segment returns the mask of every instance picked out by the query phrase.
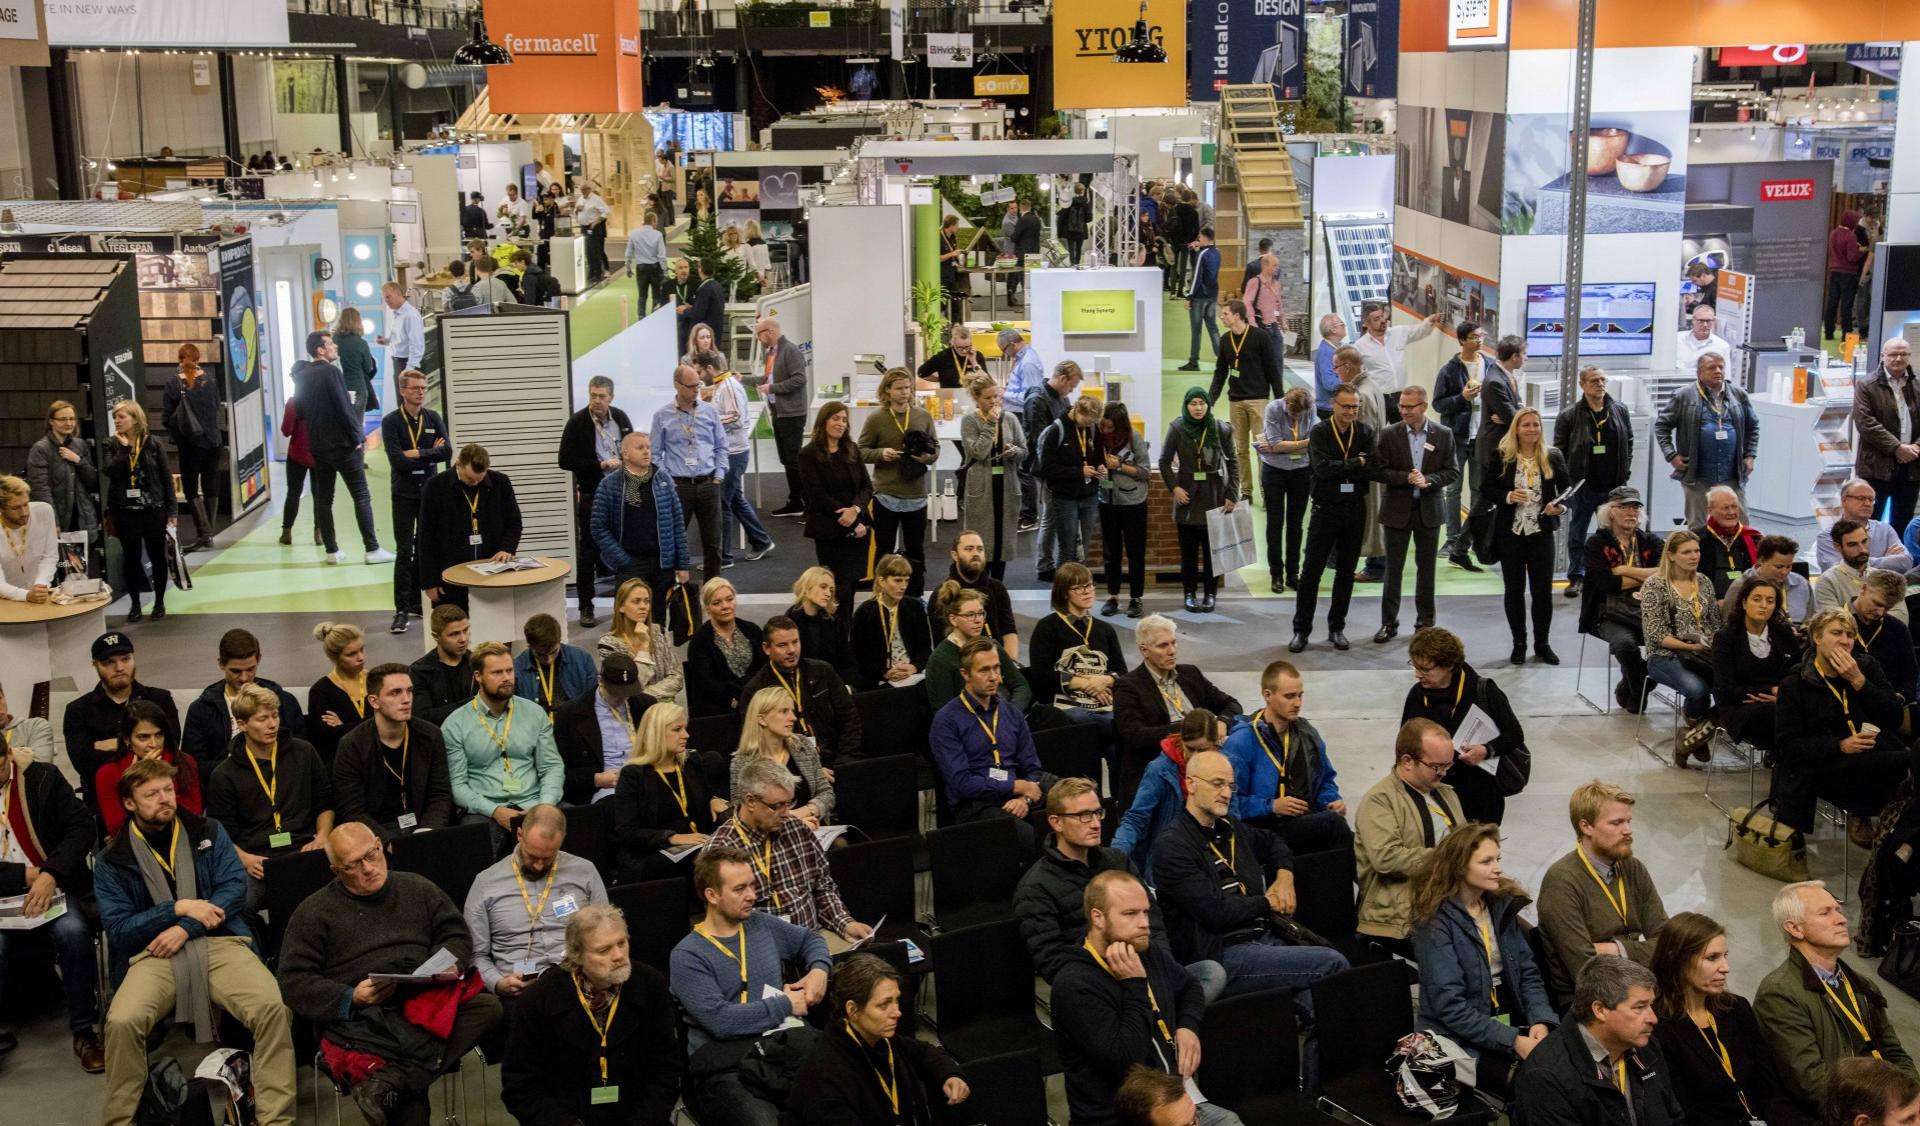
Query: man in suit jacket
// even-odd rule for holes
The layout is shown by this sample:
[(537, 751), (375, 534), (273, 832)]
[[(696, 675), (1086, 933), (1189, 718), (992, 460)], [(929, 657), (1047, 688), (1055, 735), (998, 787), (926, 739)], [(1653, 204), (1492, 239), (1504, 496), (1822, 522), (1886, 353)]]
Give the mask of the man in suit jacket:
[(1020, 217), (1015, 221), (1011, 234), (1017, 267), (1020, 271), (1009, 278), (1009, 303), (1017, 303), (1024, 278), (1024, 267), (1027, 256), (1040, 254), (1042, 228), (1039, 218), (1033, 213), (1031, 200), (1021, 199), (1018, 204)]
[(725, 347), (725, 313), (726, 293), (723, 285), (713, 274), (713, 264), (703, 258), (696, 263), (698, 282), (691, 299), (684, 311), (678, 313), (679, 325), (683, 337), (690, 340), (691, 331), (697, 324), (706, 323), (713, 332), (716, 345)]
[(1187, 713), (1201, 707), (1223, 717), (1243, 714), (1239, 702), (1212, 683), (1196, 665), (1178, 663), (1178, 642), (1175, 623), (1163, 615), (1153, 614), (1141, 619), (1136, 629), (1136, 642), (1143, 661), (1116, 681), (1113, 686), (1114, 730), (1120, 734), (1121, 763), (1119, 793), (1120, 808), (1129, 807), (1148, 764), (1159, 754), (1162, 740), (1175, 731)]
[[(1333, 394), (1333, 414), (1310, 431), (1308, 452), (1312, 479), (1312, 506), (1289, 651), (1297, 653), (1306, 649), (1314, 619), (1321, 576), (1331, 558), (1335, 577), (1328, 619), (1329, 639), (1337, 650), (1350, 648), (1344, 633), (1344, 623), (1365, 531), (1365, 511), (1369, 485), (1375, 478), (1375, 430), (1359, 420), (1359, 393), (1349, 382)], [(1357, 349), (1344, 345), (1335, 355), (1336, 368), (1349, 378), (1360, 370)]]
[(779, 458), (785, 470), (789, 492), (788, 500), (770, 513), (774, 516), (801, 516), (805, 509), (804, 490), (799, 478), (798, 459), (803, 440), (809, 404), (806, 358), (796, 344), (782, 336), (777, 318), (765, 317), (756, 322), (754, 332), (762, 350), (761, 369), (758, 380), (763, 398), (767, 403)]
[(1452, 456), (1452, 431), (1437, 422), (1429, 423), (1427, 393), (1423, 387), (1411, 383), (1399, 393), (1400, 421), (1383, 429), (1375, 450), (1380, 479), (1385, 485), (1378, 516), (1385, 533), (1388, 560), (1381, 606), (1381, 625), (1373, 640), (1377, 644), (1389, 641), (1398, 633), (1398, 617), (1405, 560), (1410, 538), (1414, 545), (1416, 569), (1416, 629), (1433, 625), (1435, 617), (1434, 580), (1439, 534), (1445, 522), (1443, 499), (1458, 472)]
[(575, 573), (580, 622), (583, 628), (592, 628), (598, 623), (594, 611), (594, 593), (601, 560), (591, 531), (592, 504), (602, 478), (621, 467), (621, 441), (633, 430), (628, 414), (612, 406), (615, 385), (610, 377), (598, 374), (589, 380), (589, 405), (573, 414), (565, 425), (558, 453), (558, 466), (573, 475), (578, 567)]
[(1481, 422), (1474, 450), (1474, 457), (1481, 472), (1498, 457), (1497, 446), (1510, 427), (1520, 401), (1517, 379), (1526, 359), (1525, 341), (1522, 337), (1510, 335), (1500, 338), (1495, 350), (1495, 363), (1486, 368), (1480, 398)]

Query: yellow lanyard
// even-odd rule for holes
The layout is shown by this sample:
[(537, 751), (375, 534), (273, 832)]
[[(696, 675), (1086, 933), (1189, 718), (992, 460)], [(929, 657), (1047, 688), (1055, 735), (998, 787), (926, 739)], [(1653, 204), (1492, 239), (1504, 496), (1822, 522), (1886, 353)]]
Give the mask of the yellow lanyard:
[(554, 708), (554, 685), (557, 661), (548, 663), (543, 674), (541, 662), (534, 656), (531, 661), (538, 685), (543, 697), (543, 706), (550, 715)]
[(1229, 333), (1226, 338), (1227, 342), (1232, 346), (1232, 354), (1233, 364), (1237, 366), (1241, 352), (1250, 330), (1244, 329), (1238, 334)]
[(1709, 1012), (1708, 1025), (1704, 1028), (1694, 1025), (1717, 1056), (1721, 1066), (1729, 1081), (1733, 1083), (1737, 1096), (1749, 1118), (1754, 1118), (1753, 1112), (1735, 1074), (1727, 1049), (1718, 1035), (1716, 1019)]
[(1713, 401), (1706, 393), (1702, 384), (1696, 382), (1696, 389), (1705, 410), (1712, 415), (1716, 428), (1723, 427), (1725, 423), (1725, 403), (1716, 408)]
[(1576, 845), (1576, 852), (1593, 881), (1599, 886), (1607, 900), (1619, 916), (1623, 925), (1629, 924), (1627, 904), (1623, 879), (1619, 879), (1620, 885), (1617, 900), (1614, 892), (1601, 878), (1592, 863), (1586, 856), (1583, 848)]
[(17, 540), (15, 536), (15, 530), (13, 526), (0, 519), (0, 528), (4, 528), (7, 540), (12, 553), (16, 558), (24, 560), (27, 553), (29, 542), (29, 529), (26, 523), (19, 526)]
[(690, 816), (684, 773), (677, 769), (671, 772), (673, 779), (668, 779), (668, 773), (655, 766), (654, 770), (675, 800), (682, 815), (687, 821), (689, 833), (697, 830)]
[(1593, 427), (1593, 444), (1599, 444), (1605, 439), (1602, 432), (1608, 428), (1610, 421), (1609, 413), (1604, 409), (1596, 412), (1589, 409)]
[[(1449, 716), (1456, 712), (1463, 697), (1465, 680), (1464, 671), (1460, 670), (1455, 673), (1458, 679), (1454, 701)], [(1423, 690), (1422, 697), (1423, 707), (1431, 709), (1431, 700)]]
[[(887, 1075), (882, 1077), (877, 1067), (873, 1068), (875, 1075), (888, 1099), (892, 1113), (897, 1118), (899, 1114), (899, 1098), (897, 1074), (891, 1040), (883, 1040), (887, 1050), (888, 1066)], [(850, 1026), (846, 1028), (847, 1033), (862, 1050), (864, 1056), (864, 1047)]]
[(138, 487), (137, 472), (137, 467), (144, 444), (144, 438), (133, 442), (129, 447), (128, 467), (132, 485)]
[(511, 725), (513, 717), (512, 700), (508, 701), (505, 724), (496, 730), (488, 720), (486, 710), (481, 706), (480, 698), (476, 697), (470, 705), (480, 724), (500, 751), (505, 773), (511, 776), (513, 768), (508, 753)]
[(1247, 893), (1247, 888), (1244, 882), (1237, 878), (1237, 834), (1229, 833), (1229, 849), (1227, 854), (1222, 854), (1210, 838), (1206, 842), (1209, 849), (1220, 862), (1228, 867), (1229, 871), (1234, 877), (1234, 881), (1243, 894)]
[(906, 434), (911, 417), (911, 406), (901, 416), (895, 416), (891, 408), (887, 408), (886, 413), (889, 418), (894, 421), (903, 438)]
[(271, 784), (261, 772), (257, 759), (250, 745), (246, 749), (247, 757), (256, 777), (269, 800), (276, 833), (282, 829), (282, 821), (281, 814), (277, 807), (277, 787), (279, 779), (277, 771), (277, 753), (278, 745), (277, 738), (270, 753), (269, 769), (274, 774)]
[(601, 1086), (607, 1085), (609, 1077), (607, 1050), (609, 1036), (617, 1011), (620, 1000), (618, 986), (613, 987), (613, 998), (604, 1024), (595, 1017), (589, 1000), (576, 975), (572, 978), (577, 997), (595, 1033), (599, 1036), (600, 1046), (599, 1062)]
[(1488, 963), (1490, 990), (1493, 1012), (1497, 1014), (1501, 1009), (1497, 988), (1493, 980), (1494, 970), (1495, 947), (1490, 924), (1490, 909), (1483, 904), (1482, 914), (1477, 921)]
[(1624, 1056), (1614, 1064), (1613, 1070), (1616, 1085), (1623, 1095), (1628, 1094), (1628, 1085), (1625, 1060)]
[(1861, 644), (1862, 649), (1870, 651), (1872, 645), (1884, 628), (1884, 618), (1876, 627), (1872, 635), (1862, 639)]
[(421, 440), (424, 430), (424, 412), (418, 416), (412, 416), (402, 409), (403, 425), (409, 435), (412, 449), (417, 451), (421, 449)]
[(793, 682), (790, 686), (777, 667), (769, 665), (769, 668), (781, 686), (786, 689), (793, 701), (796, 719), (803, 733), (811, 736), (814, 732), (805, 715), (803, 696), (804, 685), (800, 665), (795, 665)]
[(137, 825), (133, 826), (134, 831), (147, 846), (157, 862), (166, 872), (170, 879), (175, 879), (174, 857), (177, 851), (179, 835), (179, 821), (174, 819), (169, 848), (164, 856), (151, 843), (139, 829)]
[(463, 496), (470, 511), (470, 524), (472, 533), (477, 535), (480, 531), (477, 514), (479, 495), (477, 491), (469, 493), (463, 492)]
[[(782, 910), (783, 906), (778, 892), (774, 886), (773, 879), (771, 849), (771, 833), (763, 840), (761, 855), (756, 856), (749, 850), (748, 855), (766, 883), (768, 892), (777, 911)], [(749, 839), (747, 832), (736, 816), (733, 824), (743, 843)]]
[(891, 664), (892, 658), (894, 641), (897, 636), (897, 628), (898, 608), (889, 610), (885, 603), (876, 601), (876, 608), (881, 621), (887, 661)]
[(738, 955), (705, 931), (704, 924), (694, 924), (693, 929), (730, 959), (736, 961), (740, 967), (741, 981), (740, 1003), (745, 1004), (748, 1000), (748, 975), (745, 940), (745, 922), (740, 925), (739, 938), (740, 949)]
[(1002, 763), (997, 734), (998, 720), (998, 707), (989, 707), (992, 723), (990, 728), (987, 722), (973, 706), (969, 692), (963, 690), (960, 696), (964, 706), (990, 740), (990, 747), (995, 767), (1000, 767)]
[(532, 953), (539, 924), (540, 913), (544, 910), (553, 887), (559, 863), (557, 856), (549, 871), (539, 900), (537, 904), (531, 900), (521, 872), (518, 856), (511, 860), (511, 865), (523, 904), (530, 921), (530, 929), (528, 939), (528, 953)]
[(1084, 629), (1075, 626), (1072, 620), (1062, 613), (1056, 611), (1056, 616), (1070, 629), (1080, 636), (1084, 645), (1091, 647), (1091, 616), (1087, 618)]
[(1164, 684), (1158, 676), (1153, 677), (1157, 689), (1170, 708), (1184, 715), (1187, 709), (1184, 703), (1184, 699), (1178, 687), (1177, 678), (1169, 677), (1174, 686), (1171, 694), (1169, 694)]
[(1333, 436), (1341, 451), (1343, 459), (1350, 459), (1350, 453), (1352, 440), (1355, 429), (1350, 427), (1344, 439), (1337, 424), (1330, 424)]
[(401, 806), (404, 811), (407, 807), (407, 784), (406, 771), (410, 747), (410, 725), (403, 728), (400, 767), (397, 771), (383, 753), (381, 757), (382, 763), (398, 782), (400, 786)]
[(1436, 801), (1429, 795), (1426, 799), (1427, 808), (1433, 813), (1438, 815), (1449, 830), (1455, 828), (1455, 820), (1446, 809), (1443, 801)]
[(1282, 743), (1282, 753), (1276, 756), (1260, 731), (1261, 719), (1259, 713), (1254, 713), (1250, 718), (1253, 732), (1259, 745), (1273, 763), (1279, 775), (1279, 780), (1276, 798), (1286, 797), (1287, 773), (1286, 762), (1290, 757), (1291, 725), (1281, 737)]
[(1842, 689), (1836, 688), (1831, 680), (1822, 671), (1821, 676), (1822, 682), (1842, 707), (1843, 719), (1847, 724), (1850, 734), (1858, 734), (1858, 729), (1850, 717), (1850, 694)]
[(1077, 426), (1073, 428), (1082, 461), (1086, 460), (1088, 445), (1088, 430)]
[(1847, 994), (1848, 1001), (1844, 1003), (1827, 982), (1821, 978), (1822, 988), (1835, 1007), (1861, 1037), (1875, 1059), (1883, 1058), (1865, 1024), (1863, 1011), (1851, 984), (1844, 972), (1836, 969), (1836, 973)]
[(346, 694), (358, 717), (364, 719), (366, 708), (366, 683), (364, 673), (358, 679), (356, 683), (351, 684), (342, 680), (336, 670), (329, 672), (328, 678)]
[[(1147, 990), (1150, 1003), (1158, 1030), (1164, 1041), (1170, 1043), (1174, 1042), (1174, 1037), (1164, 1019), (1163, 1013), (1158, 1004), (1150, 980), (1147, 980)], [(1103, 970), (1114, 976), (1111, 968), (1089, 939), (1083, 946)]]

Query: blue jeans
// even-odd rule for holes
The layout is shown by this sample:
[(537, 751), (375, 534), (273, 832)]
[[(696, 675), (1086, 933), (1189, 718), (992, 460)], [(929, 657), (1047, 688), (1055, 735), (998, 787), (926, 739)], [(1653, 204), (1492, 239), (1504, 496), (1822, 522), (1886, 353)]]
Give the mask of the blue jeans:
[(80, 912), (71, 904), (67, 912), (51, 923), (32, 931), (0, 931), (0, 985), (4, 985), (7, 956), (32, 954), (50, 938), (53, 948), (53, 960), (58, 967), (69, 1014), (70, 1031), (76, 1034), (92, 1030), (97, 1022), (97, 968), (91, 929)]
[[(1477, 495), (1477, 464), (1473, 457), (1473, 441), (1455, 442), (1454, 449), (1454, 460), (1459, 472), (1454, 483), (1447, 487), (1444, 498), (1446, 538), (1440, 553), (1449, 556), (1468, 553), (1469, 545), (1461, 539), (1462, 527), (1461, 503), (1463, 494), (1469, 501)], [(1573, 550), (1573, 543), (1569, 540), (1569, 551)]]
[(721, 546), (725, 559), (731, 560), (735, 542), (733, 527), (736, 521), (745, 529), (750, 549), (759, 551), (773, 542), (744, 491), (744, 475), (751, 457), (750, 450), (729, 453), (729, 467), (722, 487), (721, 508)]
[(1217, 315), (1217, 297), (1200, 298), (1196, 297), (1189, 300), (1188, 315), (1190, 330), (1190, 352), (1188, 363), (1197, 364), (1199, 360), (1199, 342), (1203, 327), (1209, 339), (1213, 353), (1217, 358), (1219, 351), (1219, 331)]
[(1684, 714), (1689, 721), (1697, 721), (1706, 717), (1710, 710), (1711, 686), (1701, 674), (1684, 664), (1680, 658), (1664, 650), (1658, 650), (1648, 659), (1647, 676), (1655, 682), (1680, 692), (1684, 698)]
[(1053, 534), (1053, 559), (1056, 564), (1072, 561), (1085, 562), (1086, 549), (1095, 534), (1099, 515), (1097, 495), (1082, 499), (1065, 497), (1055, 494), (1050, 497), (1047, 512), (1047, 520)]
[(1582, 581), (1585, 569), (1585, 544), (1593, 517), (1598, 508), (1606, 499), (1606, 492), (1584, 484), (1571, 498), (1566, 522), (1568, 562), (1567, 575), (1569, 582)]
[(1210, 1004), (1225, 992), (1228, 978), (1226, 969), (1217, 961), (1203, 960), (1182, 967), (1202, 987), (1205, 1003)]
[(1036, 482), (1035, 498), (1037, 509), (1037, 532), (1035, 541), (1037, 556), (1037, 570), (1050, 573), (1055, 567), (1054, 552), (1053, 509), (1054, 499), (1050, 490), (1042, 483)]
[(718, 1119), (716, 1126), (778, 1126), (781, 1116), (780, 1108), (749, 1090), (743, 1083), (737, 1070), (727, 1070), (711, 1076), (699, 1084), (699, 1112), (705, 1121)]

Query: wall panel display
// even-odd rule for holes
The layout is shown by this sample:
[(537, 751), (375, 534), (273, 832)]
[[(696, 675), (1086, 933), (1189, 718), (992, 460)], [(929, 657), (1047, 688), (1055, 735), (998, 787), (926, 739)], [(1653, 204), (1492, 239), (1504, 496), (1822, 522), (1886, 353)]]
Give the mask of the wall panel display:
[(1826, 238), (1830, 218), (1833, 166), (1824, 160), (1695, 165), (1688, 179), (1685, 215), (1685, 247), (1714, 248), (1717, 266), (1754, 275), (1753, 342), (1772, 344), (1798, 327), (1806, 329), (1810, 338), (1817, 335), (1825, 284)]
[(1399, 48), (1399, 0), (1351, 0), (1344, 26), (1345, 37), (1343, 46), (1345, 94), (1351, 97), (1374, 98), (1395, 98), (1397, 93), (1397, 71)]
[(1509, 116), (1500, 229), (1506, 235), (1565, 235), (1572, 176), (1585, 175), (1587, 186), (1587, 230), (1589, 234), (1643, 233), (1681, 230), (1686, 191), (1686, 142), (1689, 118), (1686, 111), (1647, 111), (1631, 113), (1593, 113), (1591, 130), (1583, 143), (1571, 135), (1569, 114), (1522, 114)]
[(254, 290), (254, 249), (251, 239), (244, 238), (221, 244), (218, 252), (220, 283), (226, 311), (225, 333), (229, 362), (226, 368), (234, 513), (242, 513), (268, 496), (264, 423), (266, 411), (260, 363), (262, 342), (257, 299)]
[(113, 3), (86, 3), (75, 0), (50, 0), (46, 5), (47, 42), (56, 46), (147, 47), (288, 45), (289, 41), (288, 7), (283, 0), (123, 0)]
[(1395, 244), (1389, 292), (1391, 304), (1403, 313), (1422, 319), (1441, 312), (1449, 325), (1470, 321), (1481, 325), (1486, 340), (1499, 338), (1499, 288), (1493, 281), (1455, 270), (1436, 260)]
[(1395, 201), (1401, 207), (1489, 232), (1500, 232), (1503, 168), (1498, 155), (1506, 144), (1506, 120), (1503, 114), (1402, 105), (1398, 112)]
[[(1576, 333), (1579, 356), (1652, 355), (1653, 343), (1655, 284), (1650, 283), (1582, 284)], [(1531, 357), (1555, 357), (1563, 355), (1568, 326), (1565, 322), (1566, 285), (1562, 284), (1529, 285), (1526, 290), (1525, 335)]]

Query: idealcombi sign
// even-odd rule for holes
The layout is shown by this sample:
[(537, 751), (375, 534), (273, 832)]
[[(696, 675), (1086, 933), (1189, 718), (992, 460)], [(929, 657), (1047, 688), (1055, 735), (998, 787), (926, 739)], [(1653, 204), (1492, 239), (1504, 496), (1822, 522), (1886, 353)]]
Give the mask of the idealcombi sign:
[(1131, 41), (1139, 7), (1105, 0), (1054, 0), (1052, 57), (1055, 108), (1078, 109), (1184, 106), (1187, 100), (1187, 13), (1185, 3), (1174, 0), (1147, 0), (1147, 18), (1151, 40), (1165, 50), (1167, 63), (1122, 63), (1114, 61), (1114, 51)]

